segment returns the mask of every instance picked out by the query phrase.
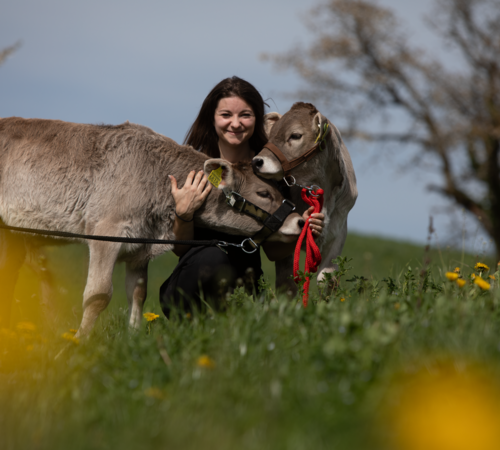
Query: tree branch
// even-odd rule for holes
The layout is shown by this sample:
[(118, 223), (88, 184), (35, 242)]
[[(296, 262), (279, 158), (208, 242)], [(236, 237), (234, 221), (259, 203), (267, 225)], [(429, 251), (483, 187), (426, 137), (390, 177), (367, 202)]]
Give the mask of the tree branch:
[(18, 41), (18, 42), (11, 46), (4, 49), (0, 51), (0, 65), (6, 60), (8, 56), (18, 49), (21, 45), (21, 41)]

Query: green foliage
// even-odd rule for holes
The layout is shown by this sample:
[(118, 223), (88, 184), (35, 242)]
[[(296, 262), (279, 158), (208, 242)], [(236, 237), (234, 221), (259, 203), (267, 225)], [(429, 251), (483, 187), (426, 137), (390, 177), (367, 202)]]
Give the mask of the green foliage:
[[(334, 290), (323, 289), (311, 294), (308, 308), (303, 307), (300, 299), (277, 296), (269, 279), (260, 280), (261, 293), (255, 299), (239, 287), (227, 300), (225, 311), (195, 311), (191, 316), (179, 311), (169, 321), (161, 314), (156, 298), (145, 306), (161, 316), (136, 331), (128, 331), (124, 295), (117, 284), (113, 306), (101, 316), (91, 337), (77, 344), (60, 336), (76, 325), (81, 315), (72, 311), (80, 301), (78, 293), (67, 293), (69, 305), (61, 310), (57, 324), (53, 329), (28, 312), (27, 303), (18, 303), (14, 323), (27, 319), (37, 325), (35, 330), (15, 328), (0, 333), (0, 433), (3, 449), (35, 448), (42, 449), (155, 449), (159, 448), (274, 449), (386, 448), (381, 435), (390, 434), (390, 426), (380, 432), (376, 421), (388, 386), (397, 374), (416, 364), (429, 364), (445, 356), (455, 362), (467, 357), (483, 364), (494, 377), (499, 377), (500, 289), (496, 281), (486, 277), (493, 287), (485, 292), (469, 281), (463, 289), (443, 275), (455, 267), (455, 260), (445, 267), (439, 263), (421, 271), (416, 257), (405, 262), (395, 260), (383, 278), (364, 273), (365, 258), (348, 253), (335, 261), (339, 267), (330, 280), (338, 283)], [(149, 284), (151, 297), (170, 270), (165, 258), (153, 263)], [(73, 282), (80, 288), (85, 271), (75, 270), (65, 277), (64, 290)], [(463, 279), (469, 280), (473, 268), (461, 265)], [(60, 266), (53, 253), (49, 255), (53, 268)], [(372, 251), (365, 244), (363, 252)]]

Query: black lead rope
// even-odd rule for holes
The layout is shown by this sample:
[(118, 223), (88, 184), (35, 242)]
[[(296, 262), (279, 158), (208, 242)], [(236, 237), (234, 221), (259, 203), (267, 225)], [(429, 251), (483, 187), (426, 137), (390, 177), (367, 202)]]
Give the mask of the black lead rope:
[(66, 232), (35, 229), (10, 226), (4, 224), (0, 224), (0, 229), (47, 236), (52, 236), (70, 238), (124, 243), (137, 244), (172, 244), (196, 246), (226, 246), (231, 244), (224, 241), (214, 240), (171, 240), (157, 239), (131, 238), (111, 236), (89, 235)]
[(250, 216), (264, 224), (263, 228), (250, 238), (246, 238), (239, 244), (217, 240), (175, 240), (132, 238), (109, 236), (89, 235), (58, 231), (44, 230), (11, 226), (6, 225), (0, 221), (0, 229), (18, 232), (47, 236), (113, 242), (136, 244), (172, 244), (192, 246), (215, 246), (227, 253), (223, 247), (233, 246), (241, 249), (246, 253), (252, 253), (258, 250), (259, 246), (273, 233), (277, 231), (282, 225), (290, 213), (295, 210), (295, 205), (290, 201), (285, 199), (274, 214), (270, 214), (254, 204), (248, 201), (239, 194), (233, 191), (231, 192), (226, 192), (227, 203), (238, 211)]

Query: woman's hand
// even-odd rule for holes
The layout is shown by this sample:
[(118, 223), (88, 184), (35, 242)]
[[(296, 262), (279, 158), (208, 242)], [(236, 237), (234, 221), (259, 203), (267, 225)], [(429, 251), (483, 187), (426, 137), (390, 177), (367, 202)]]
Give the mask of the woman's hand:
[(176, 209), (176, 213), (183, 221), (191, 221), (195, 211), (201, 207), (211, 190), (212, 186), (208, 181), (206, 176), (203, 171), (200, 170), (197, 174), (196, 171), (191, 171), (188, 175), (184, 185), (180, 190), (177, 186), (177, 179), (171, 175), (169, 175), (171, 183), (171, 192), (174, 198)]
[[(296, 241), (292, 243), (272, 242), (266, 242), (263, 244), (263, 248), (269, 260), (274, 261), (280, 260), (293, 254), (296, 245)], [(320, 236), (324, 227), (324, 219), (325, 217), (323, 213), (318, 213), (312, 214), (314, 207), (311, 207), (305, 211), (302, 217), (307, 224), (307, 219), (309, 219), (309, 227), (311, 228), (314, 238)]]
[(324, 221), (325, 217), (323, 213), (316, 213), (312, 214), (314, 207), (312, 206), (307, 210), (305, 211), (302, 217), (306, 223), (309, 218), (309, 226), (311, 229), (314, 237), (316, 238), (320, 236), (324, 227)]

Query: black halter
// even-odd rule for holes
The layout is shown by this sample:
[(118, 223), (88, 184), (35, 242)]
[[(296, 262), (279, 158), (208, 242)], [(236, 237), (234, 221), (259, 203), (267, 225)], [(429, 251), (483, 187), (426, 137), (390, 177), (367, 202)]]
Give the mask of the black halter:
[(245, 239), (241, 244), (234, 244), (247, 253), (252, 253), (258, 249), (259, 245), (263, 243), (270, 235), (279, 230), (282, 225), (289, 214), (295, 210), (295, 205), (290, 201), (285, 198), (279, 208), (272, 214), (252, 203), (247, 200), (239, 194), (233, 191), (223, 190), (226, 196), (226, 200), (227, 204), (238, 211), (243, 213), (263, 223), (263, 228), (250, 238)]

